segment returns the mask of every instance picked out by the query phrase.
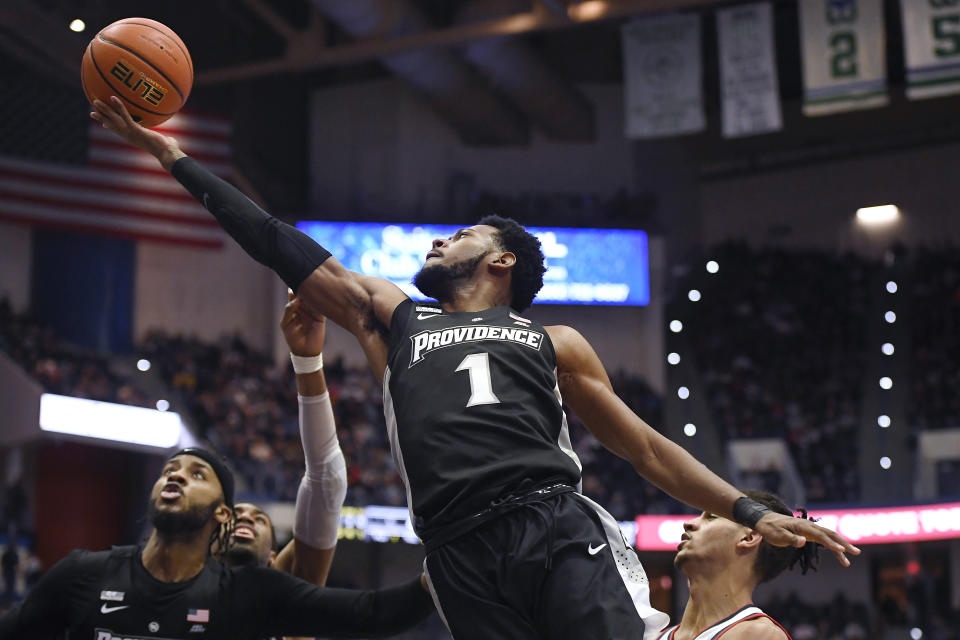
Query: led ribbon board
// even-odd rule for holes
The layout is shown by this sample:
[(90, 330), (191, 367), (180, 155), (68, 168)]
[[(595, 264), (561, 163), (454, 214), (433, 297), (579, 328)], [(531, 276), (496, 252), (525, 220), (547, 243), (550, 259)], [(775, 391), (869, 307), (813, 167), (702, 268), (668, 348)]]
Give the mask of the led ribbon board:
[[(821, 526), (836, 531), (857, 545), (923, 541), (960, 538), (960, 502), (899, 507), (832, 510), (814, 510), (809, 513)], [(636, 546), (637, 550), (660, 551), (675, 551), (683, 532), (683, 522), (695, 516), (647, 516), (641, 515), (636, 518), (637, 531)]]
[[(547, 265), (543, 288), (535, 299), (535, 303), (564, 304), (644, 306), (650, 302), (648, 235), (640, 230), (527, 227), (541, 242)], [(441, 225), (426, 225), (305, 221), (297, 224), (298, 228), (326, 248), (349, 270), (391, 281), (416, 301), (427, 299), (410, 283), (422, 265), (434, 239), (451, 237), (460, 227)]]

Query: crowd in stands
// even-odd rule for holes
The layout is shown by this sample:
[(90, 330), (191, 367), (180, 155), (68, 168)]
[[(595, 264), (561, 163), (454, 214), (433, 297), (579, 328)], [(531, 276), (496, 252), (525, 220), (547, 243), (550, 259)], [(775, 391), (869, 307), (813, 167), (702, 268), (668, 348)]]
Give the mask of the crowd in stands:
[[(848, 463), (856, 442), (861, 406), (869, 280), (876, 266), (856, 256), (772, 248), (754, 249), (742, 243), (729, 243), (712, 249), (707, 257), (720, 264), (717, 274), (694, 268), (681, 282), (668, 314), (684, 321), (683, 339), (707, 389), (712, 419), (722, 438), (784, 437), (806, 487), (808, 503), (855, 501), (860, 494), (856, 466)], [(290, 372), (231, 336), (211, 344), (155, 332), (140, 347), (187, 406), (187, 414), (204, 437), (228, 456), (255, 496), (293, 500), (303, 465), (297, 426), (295, 387)], [(911, 274), (901, 285), (911, 304), (902, 317), (910, 319), (912, 343), (908, 419), (915, 429), (960, 427), (960, 315), (960, 259), (955, 252), (917, 250), (903, 257)], [(0, 347), (50, 392), (148, 407), (148, 396), (106, 356), (70, 345), (27, 314), (15, 314), (6, 300), (0, 300)], [(403, 505), (405, 496), (389, 452), (378, 384), (367, 371), (329, 362), (326, 370), (350, 473), (349, 505)], [(675, 509), (679, 505), (638, 479), (629, 464), (609, 454), (573, 417), (570, 426), (574, 446), (584, 465), (584, 490), (621, 518)], [(627, 373), (614, 375), (615, 390), (651, 425), (663, 424), (660, 400), (643, 381)], [(778, 474), (772, 470), (757, 480), (766, 490), (778, 490)], [(691, 303), (685, 294), (690, 287), (700, 290), (703, 299)], [(951, 476), (953, 467), (943, 468), (940, 475)]]
[(805, 602), (792, 593), (785, 597), (774, 597), (767, 601), (758, 602), (759, 606), (788, 630), (794, 640), (863, 640), (880, 637), (879, 630), (880, 620), (875, 616), (871, 616), (867, 605), (862, 603), (852, 603), (840, 593), (830, 602), (818, 605)]
[(8, 299), (0, 299), (0, 350), (5, 352), (44, 387), (47, 392), (90, 399), (145, 407), (150, 406), (147, 394), (136, 386), (129, 376), (115, 370), (110, 358), (88, 349), (79, 348), (61, 339), (52, 328), (36, 320), (30, 314), (14, 313)]
[(918, 250), (912, 258), (912, 278), (908, 285), (912, 325), (911, 390), (908, 406), (908, 419), (915, 431), (960, 427), (960, 311), (960, 252), (948, 250), (934, 251)]
[[(856, 465), (849, 464), (851, 450), (855, 451), (860, 412), (860, 398), (864, 369), (864, 343), (870, 263), (851, 255), (838, 256), (820, 252), (771, 249), (755, 250), (739, 242), (716, 247), (686, 278), (670, 308), (684, 323), (683, 334), (708, 391), (708, 404), (722, 439), (784, 437), (806, 485), (807, 499), (811, 502), (839, 502), (856, 500), (860, 494)], [(716, 260), (720, 269), (712, 275), (702, 268), (707, 259)], [(701, 292), (702, 300), (691, 303), (686, 292), (692, 287)]]

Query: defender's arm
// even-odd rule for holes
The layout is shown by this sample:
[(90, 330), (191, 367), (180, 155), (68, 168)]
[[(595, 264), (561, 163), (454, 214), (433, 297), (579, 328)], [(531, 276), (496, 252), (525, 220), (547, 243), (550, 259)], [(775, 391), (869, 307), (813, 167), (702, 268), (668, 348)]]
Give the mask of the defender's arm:
[(322, 367), (322, 353), (325, 336), (325, 320), (312, 318), (301, 311), (301, 301), (290, 292), (280, 325), (293, 360), (298, 396), (300, 433), (305, 459), (305, 471), (298, 490), (295, 509), (294, 537), (277, 556), (273, 566), (319, 586), (326, 584), (336, 545), (341, 511), (347, 488), (345, 460), (338, 441), (332, 405)]

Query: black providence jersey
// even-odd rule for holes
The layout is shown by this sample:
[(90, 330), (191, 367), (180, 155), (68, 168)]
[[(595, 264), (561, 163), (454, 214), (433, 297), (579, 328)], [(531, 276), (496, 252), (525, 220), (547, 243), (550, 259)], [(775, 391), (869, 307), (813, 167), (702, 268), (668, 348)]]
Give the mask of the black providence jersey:
[(142, 566), (138, 547), (118, 547), (108, 552), (74, 551), (47, 572), (20, 607), (0, 618), (0, 640), (47, 640), (54, 637), (75, 640), (256, 640), (273, 635), (331, 635), (337, 637), (368, 637), (400, 633), (426, 617), (434, 608), (432, 600), (417, 579), (405, 585), (376, 591), (358, 591), (317, 587), (278, 570), (254, 567), (232, 568), (210, 558), (201, 572), (191, 580), (168, 584), (157, 580)]
[(580, 464), (572, 450), (556, 378), (556, 360), (553, 346), (543, 326), (524, 318), (507, 307), (496, 307), (478, 312), (447, 312), (436, 306), (406, 300), (395, 310), (391, 323), (388, 362), (383, 385), (385, 415), (395, 462), (405, 482), (415, 530), (426, 542), (442, 527), (482, 512), (494, 502), (512, 494), (557, 483), (580, 484)]

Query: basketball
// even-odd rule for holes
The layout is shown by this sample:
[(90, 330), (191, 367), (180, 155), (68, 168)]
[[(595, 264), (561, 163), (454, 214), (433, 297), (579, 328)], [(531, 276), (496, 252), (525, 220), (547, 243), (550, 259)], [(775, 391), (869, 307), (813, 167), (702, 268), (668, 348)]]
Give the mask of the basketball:
[(84, 54), (81, 67), (81, 79), (84, 92), (91, 103), (96, 99), (107, 102), (112, 94), (122, 100), (135, 121), (146, 127), (153, 127), (167, 120), (179, 111), (187, 100), (193, 84), (193, 64), (185, 44), (171, 29), (159, 22), (144, 18), (126, 18), (105, 26), (89, 43)]

